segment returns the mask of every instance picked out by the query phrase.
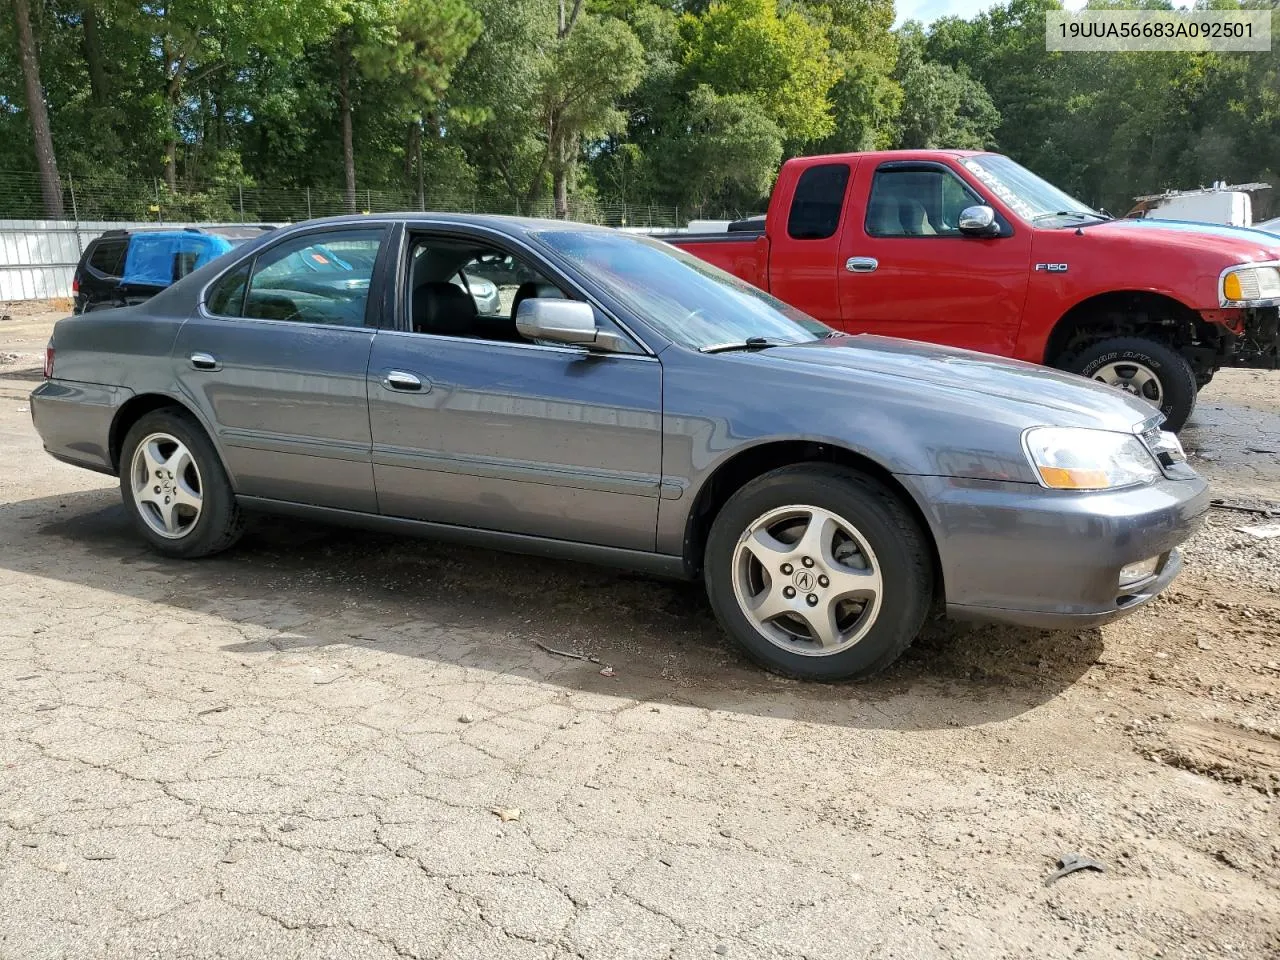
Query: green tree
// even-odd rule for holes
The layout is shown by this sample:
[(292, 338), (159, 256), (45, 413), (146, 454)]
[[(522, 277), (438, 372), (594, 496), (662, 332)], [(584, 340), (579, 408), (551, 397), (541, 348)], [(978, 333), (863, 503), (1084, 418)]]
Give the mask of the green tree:
[(958, 70), (946, 64), (924, 59), (924, 35), (919, 23), (909, 22), (899, 30), (900, 52), (895, 77), (901, 85), (903, 97), (899, 119), (898, 146), (909, 148), (942, 148), (983, 149), (993, 145), (1000, 116), (990, 97), (980, 83), (969, 76), (963, 67)]
[(702, 83), (721, 94), (746, 94), (758, 100), (789, 141), (801, 145), (827, 137), (835, 127), (828, 95), (840, 76), (840, 69), (832, 59), (827, 34), (795, 7), (780, 10), (777, 0), (715, 0), (701, 16), (686, 12), (679, 23), (685, 44), (683, 63), (691, 87)]
[(560, 0), (556, 37), (541, 60), (536, 101), (540, 126), (546, 132), (543, 157), (531, 186), (531, 197), (539, 191), (545, 170), (551, 175), (556, 217), (568, 216), (568, 184), (575, 168), (583, 139), (611, 134), (625, 127), (626, 116), (616, 107), (619, 100), (639, 83), (644, 54), (636, 37), (625, 23), (613, 17), (580, 16), (580, 0), (567, 15), (564, 0)]

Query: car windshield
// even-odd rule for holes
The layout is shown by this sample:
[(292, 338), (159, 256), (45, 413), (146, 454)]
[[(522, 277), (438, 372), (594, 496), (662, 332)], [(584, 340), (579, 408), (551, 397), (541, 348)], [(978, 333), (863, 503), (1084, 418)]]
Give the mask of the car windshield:
[(1087, 206), (1007, 157), (993, 153), (964, 158), (962, 165), (1023, 220), (1043, 226), (1057, 226), (1076, 225), (1085, 220), (1104, 220), (1110, 218)]
[(661, 241), (640, 236), (594, 230), (548, 230), (535, 234), (536, 238), (595, 280), (671, 340), (698, 350), (748, 342), (795, 343), (820, 339), (834, 332), (828, 327), (737, 278)]

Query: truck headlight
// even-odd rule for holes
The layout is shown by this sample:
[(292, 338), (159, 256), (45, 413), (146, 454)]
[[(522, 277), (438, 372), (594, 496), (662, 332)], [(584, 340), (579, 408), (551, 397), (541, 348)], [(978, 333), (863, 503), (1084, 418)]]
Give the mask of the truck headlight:
[(1221, 298), (1224, 304), (1243, 304), (1280, 298), (1280, 271), (1274, 266), (1255, 266), (1233, 269), (1223, 275), (1221, 289)]
[(1161, 471), (1152, 456), (1136, 435), (1088, 428), (1037, 427), (1026, 430), (1023, 436), (1024, 448), (1042, 484), (1048, 488), (1070, 490), (1105, 490), (1152, 482), (1161, 476)]

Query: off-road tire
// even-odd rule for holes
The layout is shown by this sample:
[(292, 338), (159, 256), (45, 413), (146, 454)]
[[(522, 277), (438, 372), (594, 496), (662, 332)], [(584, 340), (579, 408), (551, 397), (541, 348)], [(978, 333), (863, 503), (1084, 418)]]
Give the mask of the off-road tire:
[(1112, 364), (1129, 362), (1142, 365), (1159, 379), (1162, 397), (1160, 409), (1165, 415), (1164, 429), (1177, 432), (1184, 426), (1195, 407), (1198, 389), (1196, 375), (1189, 361), (1174, 348), (1161, 342), (1140, 337), (1114, 337), (1092, 344), (1071, 358), (1066, 368), (1072, 372), (1094, 379), (1099, 371)]

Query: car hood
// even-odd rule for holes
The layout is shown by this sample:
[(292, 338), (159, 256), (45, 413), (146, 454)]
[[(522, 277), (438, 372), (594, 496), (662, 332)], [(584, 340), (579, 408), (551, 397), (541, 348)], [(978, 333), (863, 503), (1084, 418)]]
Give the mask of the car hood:
[(1228, 262), (1250, 262), (1280, 260), (1280, 236), (1254, 229), (1185, 221), (1136, 219), (1110, 221), (1085, 226), (1086, 234), (1096, 237), (1113, 237), (1130, 241), (1148, 242), (1155, 245), (1221, 253)]
[[(955, 391), (981, 396), (983, 408), (1029, 424), (1095, 427), (1126, 432), (1159, 413), (1152, 406), (1113, 387), (1039, 365), (996, 357), (978, 352), (901, 339), (870, 335), (836, 337), (764, 350), (752, 355), (771, 364), (793, 364), (811, 373), (824, 372), (846, 379), (890, 378), (899, 382), (908, 381), (941, 391)], [(937, 403), (946, 403), (945, 396), (938, 395)]]

